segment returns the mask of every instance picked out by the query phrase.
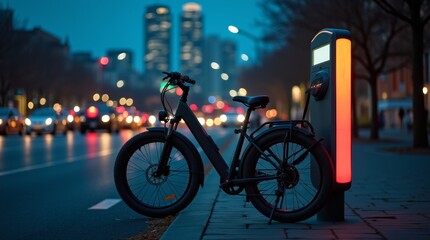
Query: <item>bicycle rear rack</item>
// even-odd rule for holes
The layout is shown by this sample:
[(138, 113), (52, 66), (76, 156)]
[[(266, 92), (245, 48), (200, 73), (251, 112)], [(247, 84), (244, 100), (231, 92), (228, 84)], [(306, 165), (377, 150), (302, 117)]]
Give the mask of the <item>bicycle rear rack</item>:
[(310, 122), (306, 120), (278, 120), (274, 121), (269, 121), (264, 123), (252, 132), (250, 135), (251, 138), (254, 138), (254, 135), (259, 132), (264, 128), (271, 128), (277, 126), (289, 126), (291, 129), (296, 128), (303, 129), (307, 131), (313, 136), (315, 135), (314, 129)]

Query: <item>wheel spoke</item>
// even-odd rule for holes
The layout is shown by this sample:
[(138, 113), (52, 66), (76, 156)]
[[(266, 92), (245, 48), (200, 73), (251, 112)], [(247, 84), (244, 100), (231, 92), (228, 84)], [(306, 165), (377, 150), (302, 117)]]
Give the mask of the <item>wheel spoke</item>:
[(332, 172), (323, 172), (323, 168), (330, 170), (329, 165), (329, 160), (326, 156), (321, 154), (320, 147), (315, 139), (301, 134), (293, 133), (291, 137), (285, 138), (285, 134), (292, 134), (287, 130), (276, 132), (274, 131), (261, 138), (255, 143), (258, 147), (245, 160), (243, 174), (244, 178), (249, 178), (268, 175), (273, 175), (278, 177), (274, 180), (264, 180), (248, 184), (245, 188), (247, 195), (255, 207), (266, 216), (278, 221), (293, 222), (306, 219), (314, 214), (323, 204), (328, 195), (325, 191), (320, 198), (323, 189), (330, 189)]
[(146, 206), (156, 208), (164, 208), (176, 203), (186, 192), (190, 178), (190, 170), (187, 162), (184, 156), (177, 148), (173, 147), (168, 163), (169, 169), (169, 174), (156, 177), (153, 174), (158, 167), (158, 163), (164, 143), (160, 142), (153, 142), (142, 146), (133, 153), (129, 160), (127, 168), (127, 180), (132, 193), (140, 202)]

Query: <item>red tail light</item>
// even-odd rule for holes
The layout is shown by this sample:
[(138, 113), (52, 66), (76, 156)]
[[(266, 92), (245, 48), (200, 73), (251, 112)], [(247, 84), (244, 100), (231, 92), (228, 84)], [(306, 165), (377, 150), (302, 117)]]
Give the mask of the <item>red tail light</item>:
[(98, 114), (98, 109), (96, 107), (92, 106), (90, 107), (86, 110), (86, 114), (88, 118), (95, 118)]

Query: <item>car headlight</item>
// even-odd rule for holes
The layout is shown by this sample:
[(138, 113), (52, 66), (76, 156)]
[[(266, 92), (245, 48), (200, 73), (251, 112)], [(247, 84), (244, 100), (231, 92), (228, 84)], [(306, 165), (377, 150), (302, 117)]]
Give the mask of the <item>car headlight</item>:
[(102, 121), (102, 122), (106, 123), (110, 121), (110, 116), (108, 115), (103, 115), (101, 119)]
[(227, 116), (225, 114), (221, 114), (223, 115), (220, 115), (220, 118), (221, 122), (226, 122), (227, 120)]
[(70, 124), (71, 123), (74, 121), (74, 116), (70, 114), (67, 116), (67, 120)]
[(132, 121), (133, 119), (133, 117), (132, 116), (127, 116), (126, 121), (129, 125)]
[(149, 123), (152, 125), (154, 125), (156, 122), (156, 117), (154, 115), (150, 115), (148, 119)]
[(141, 120), (142, 119), (138, 116), (134, 116), (133, 120), (135, 123), (139, 123)]
[(25, 123), (28, 127), (29, 126), (32, 124), (30, 119), (28, 118), (25, 119)]
[(49, 126), (50, 125), (51, 125), (53, 121), (52, 118), (47, 118), (45, 121), (45, 125)]

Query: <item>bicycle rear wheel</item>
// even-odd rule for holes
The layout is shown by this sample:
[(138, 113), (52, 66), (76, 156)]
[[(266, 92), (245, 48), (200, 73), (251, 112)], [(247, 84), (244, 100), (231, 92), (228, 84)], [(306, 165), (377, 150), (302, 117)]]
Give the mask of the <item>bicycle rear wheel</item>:
[(187, 144), (174, 137), (171, 142), (172, 146), (172, 150), (168, 160), (167, 166), (169, 167), (168, 174), (157, 177), (153, 174), (157, 169), (163, 147), (165, 143), (165, 137), (163, 132), (144, 132), (130, 139), (121, 149), (117, 157), (114, 170), (114, 174), (116, 187), (121, 197), (128, 206), (137, 212), (144, 215), (152, 217), (164, 217), (170, 215), (175, 214), (188, 206), (195, 196), (199, 187), (199, 171), (198, 166), (193, 159), (193, 155)]
[[(261, 152), (255, 147), (251, 148), (244, 160), (243, 171), (243, 177), (248, 178), (268, 176), (277, 176), (277, 178), (272, 180), (264, 180), (250, 183), (245, 186), (247, 196), (257, 210), (269, 218), (271, 215), (274, 220), (282, 222), (296, 222), (304, 220), (312, 216), (318, 212), (326, 201), (331, 189), (333, 181), (333, 175), (332, 164), (324, 147), (313, 138), (293, 130), (291, 138), (289, 129), (281, 129), (279, 130), (270, 132), (256, 141), (256, 145), (261, 149)], [(296, 161), (301, 155), (302, 161)], [(307, 149), (310, 149), (309, 153), (305, 153)], [(262, 155), (263, 151), (266, 156)]]

